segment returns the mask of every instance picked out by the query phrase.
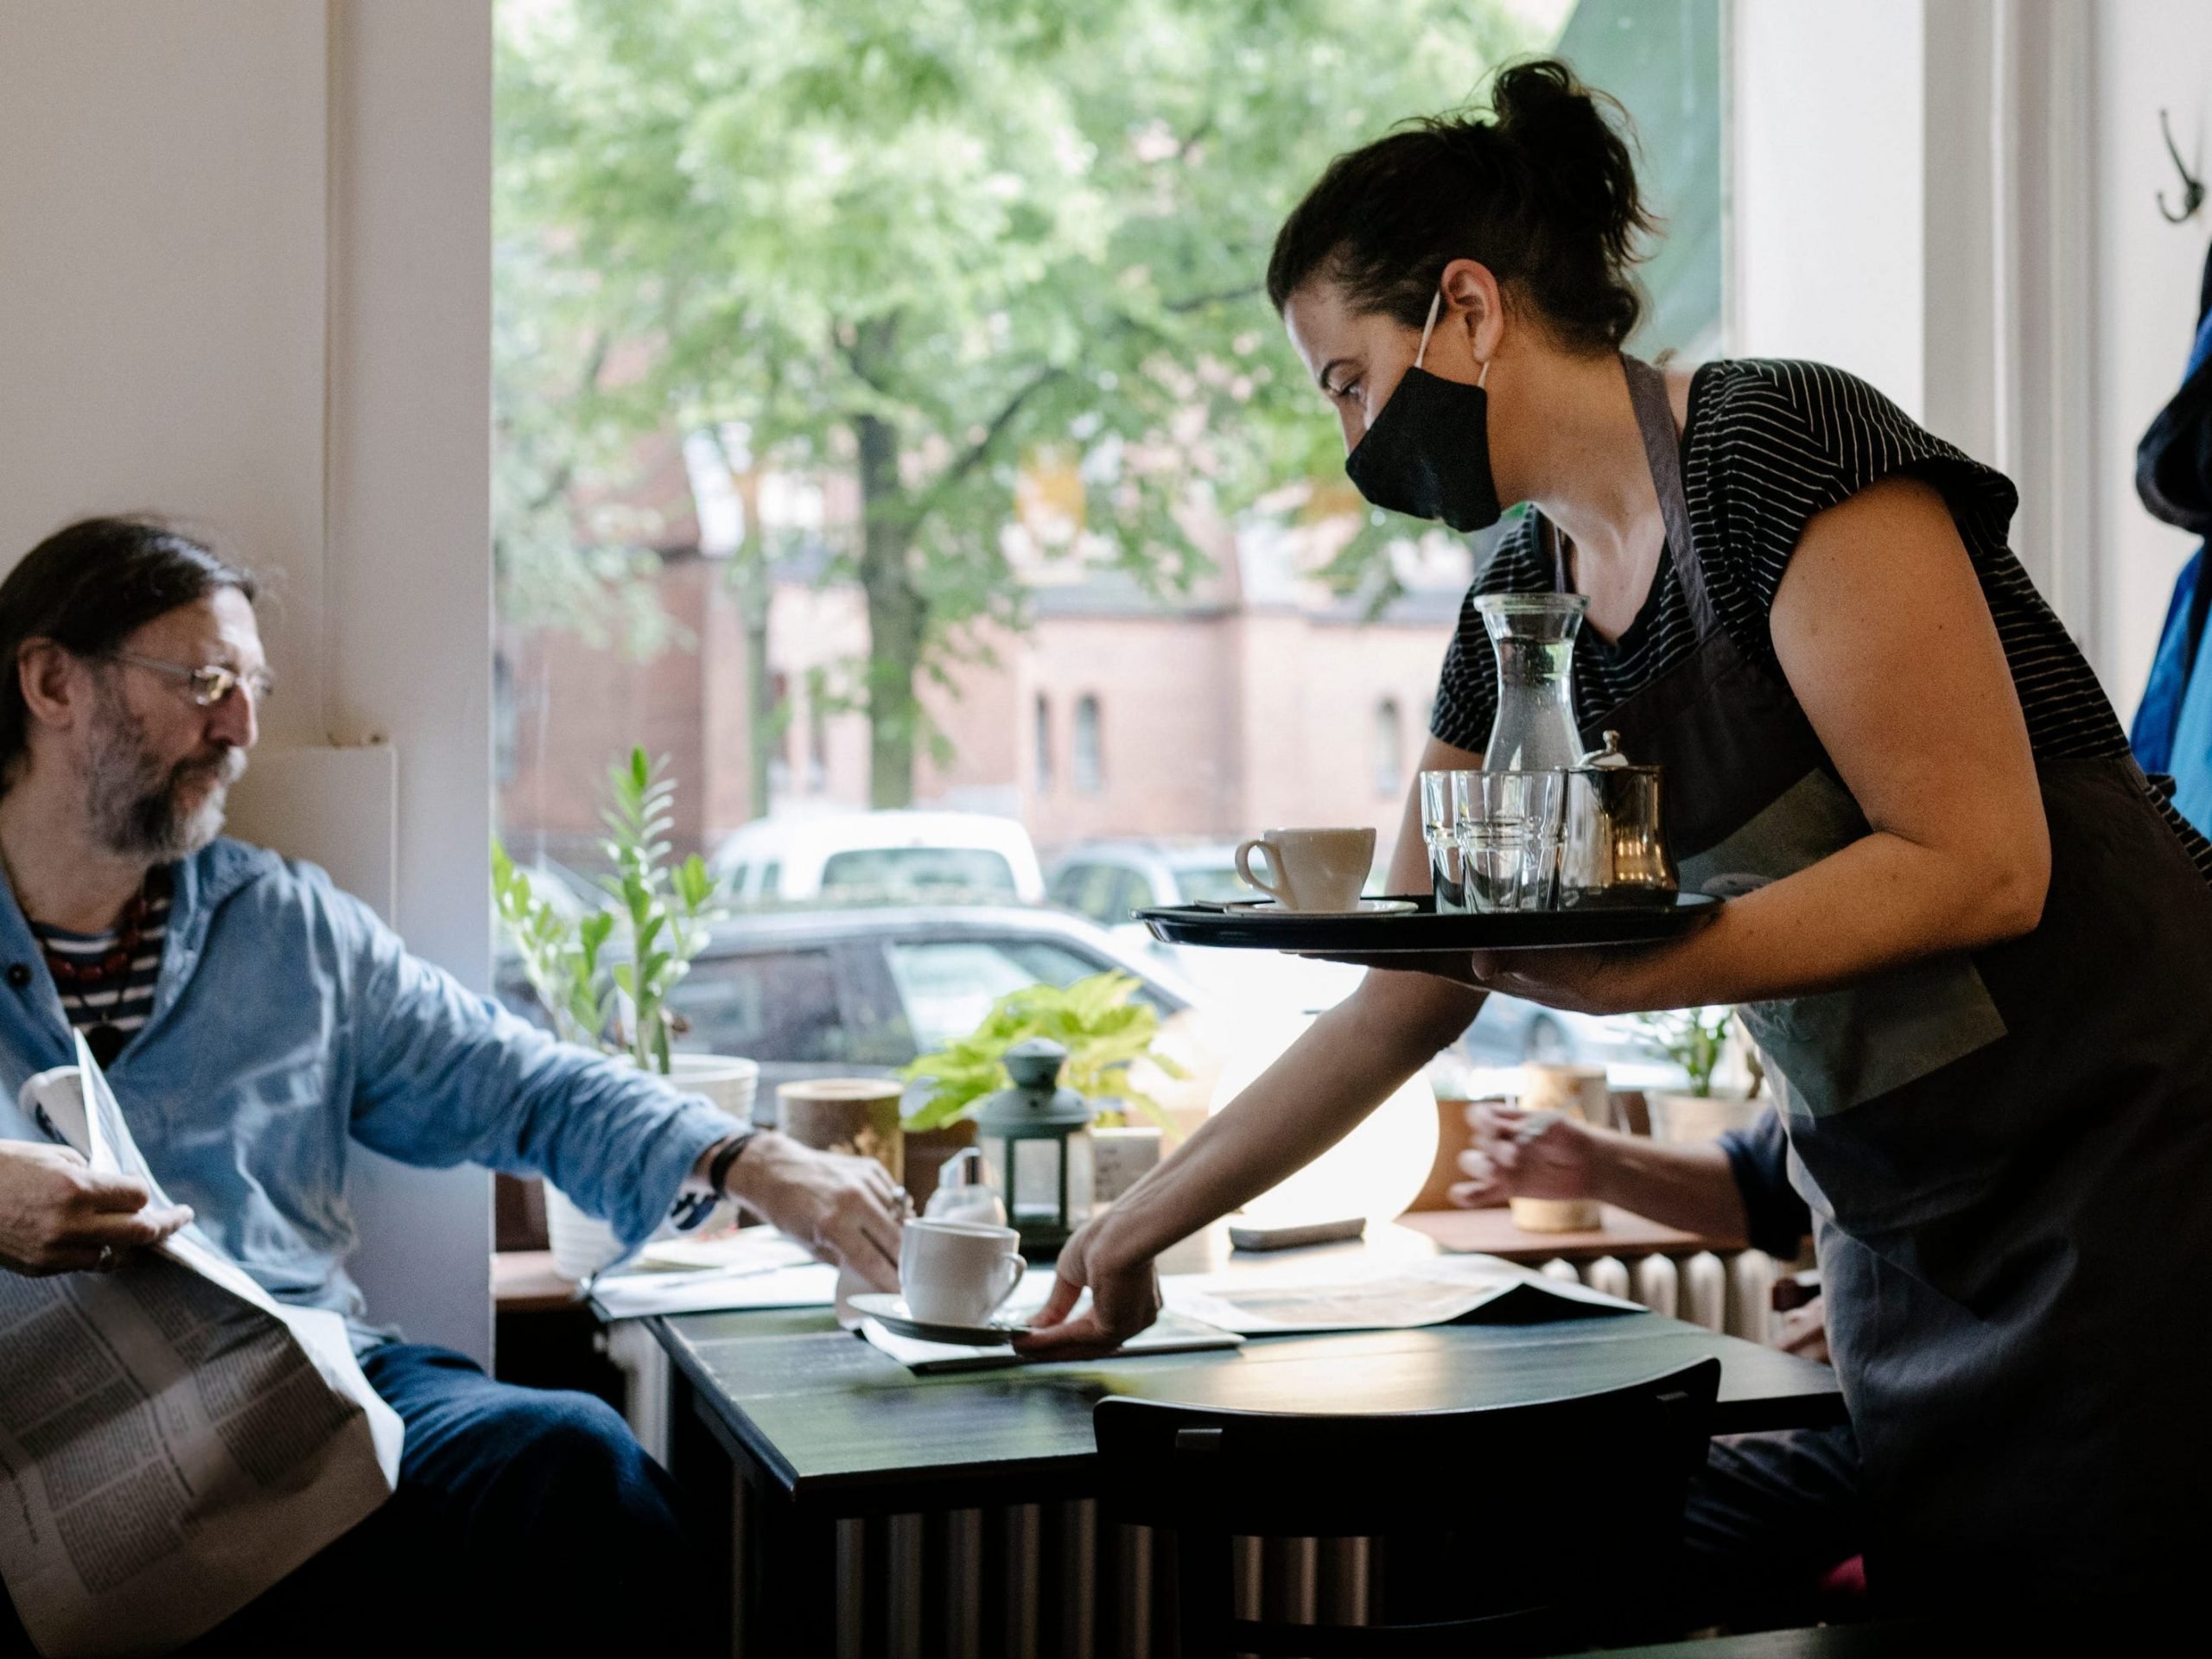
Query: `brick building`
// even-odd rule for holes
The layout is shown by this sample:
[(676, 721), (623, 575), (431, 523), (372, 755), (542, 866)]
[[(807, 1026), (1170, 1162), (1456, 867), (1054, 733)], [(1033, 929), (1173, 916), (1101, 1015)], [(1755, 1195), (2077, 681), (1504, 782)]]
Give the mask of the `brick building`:
[[(1438, 666), (1471, 571), (1465, 547), (1438, 540), (1401, 564), (1407, 592), (1376, 617), (1311, 578), (1327, 537), (1294, 531), (1218, 537), (1215, 574), (1188, 596), (1165, 602), (1110, 575), (1070, 578), (1040, 564), (1030, 586), (1027, 629), (988, 631), (975, 642), (985, 649), (924, 693), (932, 719), (951, 745), (947, 764), (918, 761), (915, 801), (1020, 817), (1044, 851), (1104, 835), (1234, 836), (1288, 823), (1374, 823), (1387, 850), (1424, 734)], [(698, 552), (696, 524), (677, 514), (658, 576), (660, 598), (684, 642), (642, 664), (560, 632), (512, 636), (504, 648), (501, 824), (512, 846), (588, 864), (599, 780), (607, 760), (635, 741), (671, 758), (680, 782), (678, 838), (704, 847), (753, 817), (747, 632), (723, 561)], [(773, 813), (866, 805), (868, 741), (864, 717), (816, 706), (816, 688), (867, 651), (861, 594), (793, 565), (776, 574), (766, 632), (771, 696), (779, 706), (766, 769)]]

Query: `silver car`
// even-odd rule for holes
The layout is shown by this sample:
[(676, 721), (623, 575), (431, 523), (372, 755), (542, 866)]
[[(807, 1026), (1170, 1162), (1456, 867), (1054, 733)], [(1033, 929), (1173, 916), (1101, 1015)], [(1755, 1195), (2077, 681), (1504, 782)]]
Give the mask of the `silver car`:
[[(1332, 1006), (1356, 987), (1363, 969), (1282, 955), (1171, 946), (1154, 940), (1132, 913), (1138, 909), (1196, 901), (1225, 901), (1257, 896), (1236, 873), (1234, 842), (1165, 837), (1103, 840), (1080, 844), (1060, 855), (1048, 869), (1047, 899), (1106, 927), (1131, 952), (1147, 951), (1174, 964), (1211, 999), (1261, 1001), (1303, 1011)], [(1649, 1060), (1649, 1048), (1625, 1025), (1541, 1007), (1520, 999), (1492, 995), (1459, 1046), (1477, 1064), (1510, 1065), (1530, 1061), (1608, 1063)]]

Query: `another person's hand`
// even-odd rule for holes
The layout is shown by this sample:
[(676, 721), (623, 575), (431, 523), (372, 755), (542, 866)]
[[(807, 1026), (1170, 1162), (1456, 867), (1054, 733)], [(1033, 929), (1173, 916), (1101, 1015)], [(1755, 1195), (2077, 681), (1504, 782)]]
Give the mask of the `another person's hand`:
[(897, 1291), (901, 1230), (907, 1205), (905, 1195), (881, 1165), (872, 1159), (818, 1151), (773, 1130), (756, 1135), (730, 1169), (728, 1193), (782, 1231), (810, 1249), (818, 1259), (852, 1269), (878, 1291)]
[[(1102, 1236), (1102, 1222), (1095, 1219), (1077, 1230), (1058, 1254), (1052, 1291), (1033, 1322), (1031, 1332), (1015, 1338), (1014, 1348), (1026, 1357), (1040, 1359), (1088, 1358), (1111, 1351), (1154, 1322), (1161, 1305), (1157, 1274), (1149, 1257), (1131, 1263), (1117, 1261)], [(1091, 1302), (1080, 1314), (1071, 1317), (1084, 1289), (1091, 1291)]]
[(29, 1275), (111, 1269), (131, 1249), (157, 1244), (192, 1221), (192, 1211), (182, 1205), (153, 1205), (148, 1186), (133, 1178), (95, 1173), (73, 1147), (41, 1142), (0, 1141), (0, 1267)]
[(1469, 1179), (1451, 1186), (1448, 1196), (1454, 1205), (1469, 1208), (1501, 1204), (1515, 1197), (1564, 1199), (1590, 1197), (1596, 1148), (1586, 1126), (1581, 1121), (1549, 1111), (1528, 1112), (1499, 1101), (1471, 1103), (1465, 1116), (1473, 1137), (1471, 1147), (1459, 1155), (1459, 1167)]
[(1774, 1338), (1774, 1345), (1787, 1352), (1824, 1363), (1832, 1363), (1826, 1331), (1823, 1298), (1815, 1295), (1812, 1300), (1783, 1314)]

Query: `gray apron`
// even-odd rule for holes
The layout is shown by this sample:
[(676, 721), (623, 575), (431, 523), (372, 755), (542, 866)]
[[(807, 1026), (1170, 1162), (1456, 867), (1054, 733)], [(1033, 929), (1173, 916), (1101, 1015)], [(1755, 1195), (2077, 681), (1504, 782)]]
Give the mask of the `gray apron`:
[[(2212, 893), (2154, 808), (2144, 775), (2126, 759), (2037, 763), (2053, 854), (2043, 921), (2024, 938), (1874, 975), (1843, 990), (1745, 1007), (1791, 1141), (1791, 1177), (1813, 1211), (1833, 1353), (1866, 1467), (1869, 1589), (1888, 1610), (1997, 1595), (2012, 1603), (2174, 1589), (2201, 1552), (2212, 1495)], [(1871, 831), (1785, 682), (1738, 650), (1716, 616), (1694, 548), (1664, 378), (1646, 363), (1624, 359), (1675, 566), (1700, 634), (1694, 652), (1640, 693), (1584, 724), (1586, 738), (1617, 729), (1632, 758), (1668, 768), (1668, 833), (1687, 888), (1733, 896), (1805, 868)]]

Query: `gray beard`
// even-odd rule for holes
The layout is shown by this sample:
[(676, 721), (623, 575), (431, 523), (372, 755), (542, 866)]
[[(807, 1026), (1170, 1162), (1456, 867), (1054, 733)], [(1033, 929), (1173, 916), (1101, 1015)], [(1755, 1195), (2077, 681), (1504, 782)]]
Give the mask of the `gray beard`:
[[(245, 770), (246, 756), (243, 749), (226, 749), (216, 759), (181, 762), (166, 768), (149, 753), (143, 722), (103, 689), (85, 769), (89, 828), (102, 847), (113, 855), (165, 864), (188, 856), (207, 847), (222, 830), (228, 789)], [(186, 810), (181, 799), (185, 786), (212, 775), (214, 785), (196, 809)]]

